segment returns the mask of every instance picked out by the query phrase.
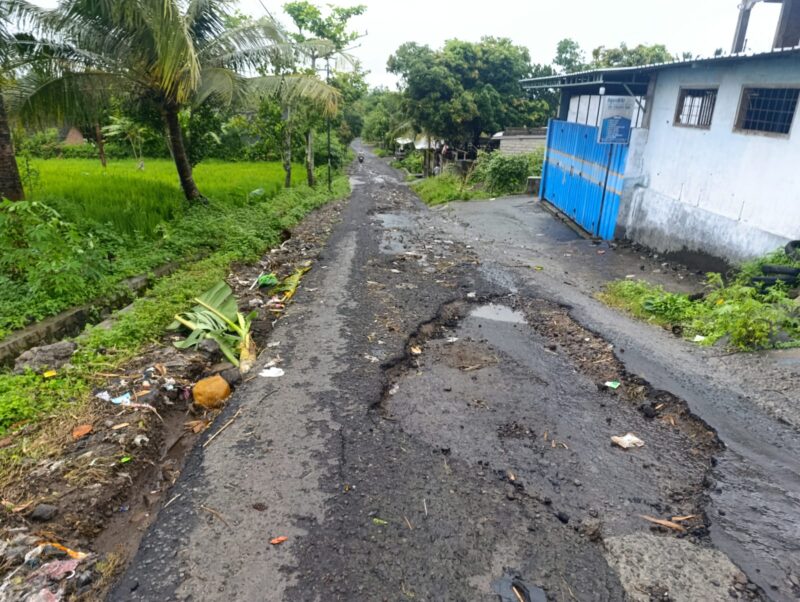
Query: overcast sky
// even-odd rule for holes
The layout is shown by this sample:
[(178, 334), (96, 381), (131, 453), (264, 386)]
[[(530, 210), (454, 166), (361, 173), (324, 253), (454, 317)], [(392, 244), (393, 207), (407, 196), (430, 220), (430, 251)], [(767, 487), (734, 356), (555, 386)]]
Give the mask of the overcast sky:
[[(588, 55), (597, 45), (616, 46), (622, 41), (630, 45), (664, 43), (673, 54), (687, 51), (697, 55), (710, 56), (717, 47), (730, 51), (740, 0), (558, 0), (462, 0), (457, 2), (440, 0), (322, 0), (319, 4), (353, 5), (364, 4), (368, 7), (366, 14), (352, 21), (354, 29), (366, 35), (353, 52), (370, 72), (369, 80), (372, 85), (395, 86), (395, 78), (385, 72), (386, 59), (402, 42), (413, 41), (439, 47), (448, 39), (455, 38), (476, 41), (485, 35), (510, 37), (515, 43), (527, 46), (534, 62), (551, 63), (558, 40), (569, 37), (578, 41)], [(780, 8), (780, 4), (760, 4), (754, 8), (748, 33), (748, 50), (758, 51), (770, 48)], [(241, 10), (255, 16), (264, 15), (264, 7), (288, 25), (288, 19), (281, 9), (285, 0), (240, 0)], [(56, 0), (35, 0), (38, 4), (53, 6)]]

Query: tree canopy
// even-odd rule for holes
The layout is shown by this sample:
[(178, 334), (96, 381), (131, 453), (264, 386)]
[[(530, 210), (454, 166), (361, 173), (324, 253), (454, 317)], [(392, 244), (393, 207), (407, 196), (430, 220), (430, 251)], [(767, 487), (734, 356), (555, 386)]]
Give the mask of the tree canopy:
[(577, 72), (589, 69), (613, 67), (623, 67), (663, 63), (683, 59), (692, 59), (691, 53), (684, 52), (678, 55), (672, 53), (662, 44), (639, 44), (632, 47), (623, 42), (617, 47), (610, 47), (600, 46), (594, 49), (591, 54), (591, 61), (586, 62), (585, 54), (578, 43), (574, 40), (567, 38), (560, 41), (557, 46), (556, 55), (553, 62), (563, 73)]
[(405, 112), (418, 131), (422, 131), (456, 142), (476, 144), (481, 135), (490, 135), (506, 127), (542, 125), (549, 115), (551, 109), (546, 98), (531, 99), (524, 94), (519, 81), (548, 68), (532, 64), (528, 50), (506, 38), (484, 37), (477, 43), (454, 39), (448, 40), (439, 51), (412, 42), (404, 44), (388, 59), (388, 70), (400, 76)]

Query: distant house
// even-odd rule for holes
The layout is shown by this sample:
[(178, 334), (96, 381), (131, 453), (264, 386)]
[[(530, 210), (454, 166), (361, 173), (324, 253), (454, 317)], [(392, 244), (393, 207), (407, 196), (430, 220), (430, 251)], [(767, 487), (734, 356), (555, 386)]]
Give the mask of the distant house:
[(543, 149), (546, 144), (546, 136), (547, 128), (507, 128), (505, 131), (499, 132), (493, 135), (490, 141), (490, 146), (499, 150), (502, 154), (513, 155), (530, 153), (538, 149)]
[[(738, 262), (769, 252), (791, 240), (800, 239), (800, 124), (797, 116), (800, 93), (800, 46), (753, 54), (739, 54), (640, 67), (605, 69), (523, 81), (523, 87), (560, 89), (562, 96), (559, 117), (550, 123), (540, 196), (589, 232), (605, 239), (625, 237), (665, 252), (693, 251)], [(600, 144), (602, 126), (601, 104), (611, 98), (625, 98), (633, 107), (629, 140), (614, 144)]]

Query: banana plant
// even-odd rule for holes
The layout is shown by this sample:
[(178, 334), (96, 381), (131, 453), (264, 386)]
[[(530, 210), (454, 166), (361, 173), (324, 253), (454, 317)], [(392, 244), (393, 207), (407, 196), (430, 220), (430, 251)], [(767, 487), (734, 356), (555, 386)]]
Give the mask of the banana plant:
[(256, 360), (256, 349), (251, 333), (251, 323), (259, 312), (255, 311), (245, 316), (239, 312), (236, 300), (230, 287), (224, 282), (220, 282), (211, 289), (194, 300), (197, 304), (193, 309), (175, 316), (175, 321), (168, 327), (175, 331), (182, 326), (191, 332), (186, 339), (173, 343), (179, 350), (198, 346), (203, 340), (209, 339), (216, 342), (224, 356), (244, 374), (252, 368)]

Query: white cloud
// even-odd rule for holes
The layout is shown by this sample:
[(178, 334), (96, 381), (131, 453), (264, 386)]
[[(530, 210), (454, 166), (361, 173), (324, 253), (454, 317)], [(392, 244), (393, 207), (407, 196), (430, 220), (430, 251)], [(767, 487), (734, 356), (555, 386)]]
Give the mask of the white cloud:
[[(616, 46), (623, 41), (630, 45), (663, 43), (674, 53), (686, 51), (705, 56), (712, 54), (717, 47), (730, 51), (740, 0), (611, 0), (604, 2), (596, 0), (470, 0), (434, 2), (430, 0), (319, 0), (320, 5), (329, 3), (346, 6), (362, 3), (368, 6), (366, 14), (351, 21), (355, 30), (367, 34), (353, 52), (371, 73), (369, 79), (372, 85), (393, 85), (396, 79), (385, 71), (386, 59), (403, 42), (414, 41), (440, 47), (446, 39), (457, 38), (474, 41), (485, 35), (510, 37), (515, 43), (527, 46), (534, 62), (549, 63), (553, 58), (557, 42), (566, 36), (577, 40), (587, 53), (597, 46)], [(780, 4), (760, 4), (754, 8), (748, 35), (748, 47), (755, 51), (770, 49)], [(282, 10), (283, 0), (240, 0), (240, 8), (248, 14), (263, 15), (265, 8), (288, 25), (289, 21)], [(54, 5), (56, 0), (35, 0), (40, 5)]]

